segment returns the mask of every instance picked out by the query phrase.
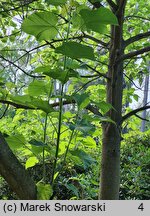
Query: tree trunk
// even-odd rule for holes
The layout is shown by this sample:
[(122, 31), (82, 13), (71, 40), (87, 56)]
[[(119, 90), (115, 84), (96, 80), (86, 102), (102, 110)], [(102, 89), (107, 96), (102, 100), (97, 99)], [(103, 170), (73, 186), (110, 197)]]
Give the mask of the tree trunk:
[(111, 26), (111, 37), (109, 61), (108, 72), (108, 77), (110, 78), (107, 82), (107, 102), (111, 104), (114, 107), (106, 115), (111, 118), (116, 124), (108, 123), (103, 124), (103, 134), (102, 155), (101, 173), (100, 188), (100, 199), (107, 200), (115, 200), (119, 199), (120, 172), (120, 152), (121, 130), (121, 126), (120, 124), (122, 116), (121, 115), (122, 111), (123, 77), (123, 61), (118, 61), (119, 57), (124, 53), (123, 46), (123, 27), (124, 11), (126, 2), (126, 0), (118, 1), (116, 16), (117, 16), (119, 24), (118, 26)]
[(0, 134), (0, 173), (8, 183), (9, 185), (12, 189), (17, 195), (20, 199), (25, 200), (31, 200), (36, 199), (36, 186), (34, 182), (31, 178), (28, 173), (17, 159), (13, 153), (12, 152), (7, 143), (3, 137), (1, 133)]
[[(149, 80), (150, 66), (150, 62), (147, 64), (149, 64), (148, 67), (148, 73), (145, 78), (144, 91), (143, 105), (144, 107), (147, 103), (148, 95), (149, 84)], [(141, 131), (144, 132), (145, 130), (145, 125), (146, 121), (144, 119), (146, 119), (146, 111), (145, 109), (142, 113), (142, 118), (143, 118), (141, 125)]]

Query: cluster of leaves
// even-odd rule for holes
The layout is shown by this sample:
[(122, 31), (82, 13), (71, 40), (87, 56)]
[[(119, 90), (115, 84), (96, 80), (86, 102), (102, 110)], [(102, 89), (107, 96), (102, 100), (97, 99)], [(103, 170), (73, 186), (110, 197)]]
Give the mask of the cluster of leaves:
[[(0, 127), (3, 128), (3, 134), (9, 145), (15, 154), (18, 155), (19, 160), (23, 163), (30, 173), (36, 182), (40, 182), (43, 178), (43, 147), (45, 154), (44, 160), (45, 166), (45, 172), (44, 179), (45, 184), (50, 182), (52, 177), (54, 157), (55, 155), (55, 140), (57, 139), (57, 135), (55, 130), (58, 122), (57, 115), (56, 116), (55, 121), (49, 116), (47, 132), (46, 143), (43, 142), (43, 121), (45, 116), (44, 112), (40, 117), (41, 111), (30, 111), (18, 110), (12, 118), (10, 111), (6, 117), (0, 123)], [(85, 121), (83, 117), (83, 119), (75, 123), (71, 118), (75, 115), (68, 111), (63, 114), (64, 125), (62, 127), (62, 131), (66, 131), (61, 134), (61, 142), (59, 148), (59, 157), (58, 166), (55, 171), (57, 175), (61, 176), (61, 180), (63, 175), (59, 170), (65, 169), (65, 163), (70, 164), (72, 170), (74, 166), (82, 170), (83, 173), (90, 168), (90, 166), (96, 162), (94, 157), (90, 156), (92, 151), (96, 151), (96, 144), (95, 140), (91, 137), (93, 134), (96, 138), (97, 132), (94, 125), (86, 119)], [(72, 139), (69, 143), (70, 135), (75, 131), (74, 137)], [(66, 158), (66, 149), (68, 144), (69, 144), (69, 148), (68, 153)], [(58, 181), (54, 184), (57, 185)], [(58, 198), (60, 196), (57, 194)], [(64, 179), (66, 178), (64, 175)]]
[[(99, 157), (96, 153), (98, 148), (94, 139), (101, 136), (100, 121), (113, 121), (98, 114), (105, 115), (112, 106), (105, 102), (106, 93), (105, 82), (108, 60), (108, 44), (110, 36), (110, 25), (119, 25), (116, 16), (106, 6), (93, 10), (89, 4), (90, 1), (44, 0), (39, 2), (33, 0), (29, 1), (17, 1), (12, 5), (12, 1), (7, 0), (0, 3), (3, 9), (0, 12), (2, 26), (0, 34), (1, 40), (1, 53), (0, 58), (2, 61), (0, 65), (0, 100), (1, 104), (0, 116), (2, 119), (0, 123), (0, 127), (10, 147), (20, 160), (31, 173), (37, 183), (39, 195), (39, 199), (48, 199), (52, 194), (52, 185), (54, 192), (54, 196), (59, 199), (63, 198), (76, 199), (92, 199), (97, 198), (98, 179), (96, 172), (98, 173), (96, 161), (99, 161)], [(123, 103), (132, 102), (132, 98), (138, 100), (138, 96), (135, 92), (135, 89), (127, 82), (131, 80), (124, 77), (128, 87), (124, 92)], [(135, 66), (133, 67), (126, 62), (126, 68), (129, 78), (136, 77), (135, 72), (140, 65), (133, 60)], [(132, 32), (132, 27), (135, 23), (131, 24), (127, 24), (125, 28), (125, 39), (131, 36)], [(90, 104), (97, 107), (97, 113), (91, 113), (85, 109)], [(143, 58), (141, 65), (143, 71), (146, 58)], [(63, 103), (69, 106), (67, 108), (63, 107)], [(15, 110), (11, 106), (22, 109)], [(134, 12), (140, 13), (135, 7)], [(134, 48), (129, 46), (128, 51)], [(138, 26), (137, 32), (141, 32)], [(135, 0), (130, 3), (134, 5)], [(67, 189), (68, 193), (63, 192)], [(47, 184), (51, 182), (51, 186)], [(74, 175), (71, 173), (75, 171)]]
[[(6, 70), (1, 70), (1, 80), (0, 97), (1, 101), (7, 101), (12, 105), (25, 109), (15, 111), (7, 106), (2, 105), (2, 109), (7, 112), (4, 120), (0, 123), (2, 130), (9, 145), (14, 152), (25, 165), (26, 169), (36, 166), (37, 164), (41, 164), (42, 168), (42, 176), (36, 180), (40, 181), (37, 184), (38, 192), (46, 195), (45, 199), (51, 196), (52, 190), (51, 186), (46, 183), (50, 181), (52, 185), (60, 171), (68, 160), (75, 165), (82, 165), (86, 170), (94, 161), (85, 150), (87, 148), (95, 148), (96, 144), (92, 136), (95, 137), (96, 125), (98, 125), (100, 120), (96, 115), (88, 115), (83, 110), (90, 102), (89, 94), (90, 90), (89, 88), (86, 93), (81, 91), (83, 87), (76, 83), (81, 79), (82, 60), (95, 64), (97, 57), (95, 50), (91, 45), (81, 41), (83, 32), (107, 33), (108, 25), (118, 25), (116, 16), (108, 9), (104, 7), (97, 10), (93, 10), (85, 4), (74, 1), (69, 2), (65, 1), (44, 1), (36, 5), (34, 1), (31, 1), (33, 7), (39, 7), (35, 12), (29, 13), (30, 5), (22, 4), (23, 18), (21, 26), (17, 21), (11, 32), (14, 36), (14, 29), (22, 30), (30, 35), (26, 40), (23, 34), (24, 40), (28, 42), (28, 46), (38, 43), (41, 53), (41, 58), (39, 59), (38, 55), (32, 55), (30, 63), (29, 72), (24, 69), (31, 56), (26, 57), (29, 52), (27, 50), (20, 58), (16, 53), (12, 58), (11, 52), (4, 44), (11, 45), (11, 41), (2, 41), (3, 45), (1, 59), (7, 62), (19, 70), (19, 72), (12, 71), (10, 77), (6, 76)], [(73, 111), (67, 111), (66, 113), (61, 104), (66, 100), (70, 103), (75, 100), (76, 104)], [(98, 107), (101, 108), (103, 115), (112, 107), (99, 98), (100, 103)], [(46, 171), (46, 166), (47, 162), (53, 164), (51, 172), (51, 176), (47, 180)], [(11, 14), (13, 22), (19, 17), (13, 8)], [(2, 13), (3, 23), (8, 18), (8, 14)], [(82, 82), (84, 86), (90, 80), (85, 77)], [(18, 49), (20, 53), (24, 52), (23, 46), (19, 45)], [(66, 84), (71, 90), (66, 93), (64, 90)], [(91, 98), (92, 104), (97, 103), (97, 98)], [(6, 33), (5, 25), (1, 33), (3, 37)], [(60, 90), (55, 91), (57, 85), (61, 86)], [(102, 121), (107, 121), (107, 118), (101, 118)], [(28, 76), (22, 78), (22, 73)], [(18, 66), (15, 62), (22, 63)], [(74, 90), (77, 84), (78, 90)], [(54, 109), (56, 103), (58, 108)], [(19, 39), (20, 31), (17, 35)], [(16, 45), (16, 41), (14, 41), (14, 46)], [(2, 110), (1, 116), (4, 115)], [(45, 194), (46, 190), (49, 194)], [(15, 9), (18, 6), (14, 5)], [(39, 9), (41, 6), (42, 12)]]
[(150, 189), (149, 191), (150, 185), (150, 147), (149, 149), (150, 143), (150, 135), (149, 130), (146, 134), (140, 133), (136, 134), (132, 132), (128, 134), (126, 134), (123, 143), (122, 141), (121, 162), (121, 180), (120, 195), (120, 199), (125, 199), (132, 200), (136, 199), (143, 200), (148, 200), (150, 197)]
[[(150, 184), (150, 150), (149, 145), (150, 135), (149, 131), (144, 135), (143, 133), (137, 134), (131, 132), (125, 135), (122, 145), (121, 152), (121, 176), (120, 199), (123, 200), (135, 200), (133, 199), (145, 200), (150, 198), (150, 194), (149, 190)], [(95, 150), (86, 149), (88, 154), (85, 159), (81, 158), (82, 162), (79, 163), (80, 159), (75, 159), (79, 162), (74, 163), (69, 156), (67, 162), (62, 171), (56, 181), (54, 186), (54, 190), (53, 199), (97, 199), (98, 194), (99, 182), (99, 175), (100, 171), (99, 169), (98, 162), (100, 159), (101, 146), (97, 146)], [(8, 186), (2, 178), (1, 180), (0, 195), (0, 199), (16, 199), (15, 194), (10, 190)], [(36, 164), (36, 165), (28, 169), (32, 175), (35, 181), (39, 182), (42, 177), (42, 168), (41, 164)], [(50, 177), (52, 169), (52, 164), (48, 163), (46, 165), (47, 176), (46, 177), (48, 181)], [(91, 164), (91, 156), (93, 163)]]

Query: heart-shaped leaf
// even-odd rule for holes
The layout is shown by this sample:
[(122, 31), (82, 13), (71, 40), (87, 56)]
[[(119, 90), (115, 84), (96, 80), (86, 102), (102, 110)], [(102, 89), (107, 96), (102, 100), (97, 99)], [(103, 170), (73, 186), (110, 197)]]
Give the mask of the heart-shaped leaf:
[(30, 167), (32, 167), (40, 161), (35, 157), (29, 157), (31, 158), (27, 158), (29, 159), (27, 160), (25, 165), (26, 169)]
[(23, 21), (22, 26), (23, 31), (29, 34), (33, 35), (39, 40), (47, 40), (54, 39), (58, 32), (56, 28), (57, 20), (58, 22), (56, 15), (50, 12), (36, 12), (31, 15)]
[(118, 25), (117, 17), (108, 9), (106, 8), (102, 7), (96, 10), (82, 9), (80, 12), (80, 14), (83, 20), (84, 20), (84, 25), (85, 23), (86, 28), (96, 32), (103, 33), (105, 31), (106, 27), (106, 25)]
[(93, 48), (76, 42), (64, 42), (61, 46), (56, 48), (55, 51), (56, 53), (60, 53), (73, 59), (84, 58), (92, 60), (95, 60), (94, 53), (94, 52)]

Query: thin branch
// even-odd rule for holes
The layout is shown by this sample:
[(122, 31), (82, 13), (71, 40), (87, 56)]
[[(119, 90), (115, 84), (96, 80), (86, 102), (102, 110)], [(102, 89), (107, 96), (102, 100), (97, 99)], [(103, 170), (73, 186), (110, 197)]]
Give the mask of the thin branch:
[(135, 115), (135, 116), (142, 120), (149, 122), (149, 120), (141, 117), (142, 116), (140, 116), (136, 114)]
[(10, 37), (18, 34), (20, 31), (18, 31), (9, 35), (1, 36), (0, 35), (0, 39), (2, 39)]
[[(31, 107), (26, 105), (18, 104), (14, 102), (6, 100), (0, 100), (0, 103), (7, 104), (13, 106), (18, 109), (34, 110), (40, 110), (39, 108)], [(97, 115), (102, 116), (102, 115), (99, 111), (97, 107), (90, 104), (86, 106), (86, 109), (90, 111), (94, 114)], [(77, 102), (74, 100), (65, 100), (67, 101), (63, 101), (63, 105), (74, 104)], [(58, 107), (59, 106), (59, 102), (55, 102), (49, 105), (52, 106), (54, 109), (54, 107)]]
[(134, 110), (133, 110), (122, 117), (121, 123), (122, 123), (129, 118), (139, 112), (145, 110), (150, 109), (150, 106), (145, 106), (138, 108)]
[[(97, 107), (90, 104), (89, 103), (86, 107), (86, 109), (90, 111), (94, 114), (97, 115), (102, 116), (102, 115), (99, 111)], [(63, 100), (63, 105), (74, 104), (77, 102), (74, 100), (66, 101), (68, 100), (64, 101)], [(55, 107), (59, 106), (59, 102), (56, 102), (50, 105), (53, 107)]]
[(90, 78), (99, 77), (99, 75), (97, 74), (93, 74), (95, 75), (82, 75), (79, 77), (84, 78)]
[(111, 0), (106, 0), (107, 2), (110, 6), (114, 12), (118, 9), (117, 5)]
[[(62, 42), (65, 40), (63, 39), (56, 39), (58, 40), (53, 40), (50, 42), (46, 41), (46, 43), (33, 48), (29, 50), (21, 50), (26, 52), (24, 53), (26, 54), (24, 54), (18, 58), (18, 59), (14, 61), (14, 63), (18, 61), (22, 58), (35, 50), (36, 50), (49, 45), (51, 46), (53, 43)], [(82, 39), (86, 36), (83, 35), (78, 35), (80, 36), (70, 37), (69, 40)], [(9, 51), (7, 50), (1, 50), (4, 51)], [(16, 51), (14, 50), (8, 50), (11, 51)]]
[(30, 77), (35, 78), (43, 78), (46, 76), (37, 76), (30, 74), (29, 74), (25, 71), (19, 66), (13, 62), (7, 59), (1, 55), (0, 54), (0, 58), (12, 65), (17, 68), (25, 74)]
[(126, 64), (123, 69), (127, 69), (125, 68), (130, 64), (133, 59), (129, 59), (129, 60)]
[(69, 22), (66, 18), (61, 15), (62, 14), (55, 13), (56, 15), (62, 19), (67, 23)]
[(102, 117), (103, 116), (99, 111), (97, 107), (90, 104), (86, 106), (86, 109), (90, 111), (94, 114)]
[(1, 120), (5, 115), (9, 107), (9, 105), (8, 103), (3, 113), (0, 117)]
[(34, 110), (36, 108), (32, 107), (26, 105), (18, 104), (14, 102), (6, 100), (4, 100), (0, 99), (0, 103), (9, 105), (13, 106), (18, 109), (30, 109)]
[(82, 90), (83, 89), (90, 83), (98, 79), (100, 77), (98, 76), (95, 77), (84, 84), (78, 89), (75, 91), (75, 94)]
[(150, 21), (150, 19), (148, 18), (146, 18), (141, 16), (133, 15), (129, 15), (131, 16), (126, 16), (125, 19), (133, 19), (133, 18), (137, 19), (141, 19), (146, 21)]
[(98, 9), (99, 8), (104, 6), (99, 2), (101, 1), (96, 1), (88, 0), (94, 7)]
[[(27, 6), (32, 3), (38, 1), (36, 0), (31, 0), (33, 1), (28, 1), (26, 2), (22, 5), (12, 8), (1, 10), (0, 13), (8, 12), (13, 11), (15, 11), (23, 7)], [(3, 9), (3, 8), (2, 7), (2, 9)]]
[[(90, 111), (94, 114), (97, 115), (102, 116), (102, 115), (99, 111), (97, 107), (90, 104), (89, 103), (86, 107), (86, 109)], [(68, 100), (64, 101), (63, 100), (63, 105), (74, 104), (77, 102), (74, 100), (66, 101)], [(59, 106), (59, 102), (56, 102), (50, 105), (53, 107), (55, 107)]]
[(128, 53), (121, 56), (118, 60), (118, 62), (126, 59), (130, 59), (131, 58), (145, 53), (150, 51), (150, 46), (148, 46), (144, 48), (139, 50)]
[(126, 78), (131, 81), (134, 86), (138, 89), (142, 91), (143, 91), (142, 88), (138, 87), (135, 83), (129, 76), (124, 73), (123, 73)]
[[(108, 45), (108, 43), (106, 43), (96, 38), (94, 38), (94, 37), (84, 33), (83, 31), (82, 34), (77, 36), (67, 38), (70, 40), (74, 40), (78, 39), (81, 40), (85, 38), (87, 38), (97, 43), (103, 45), (101, 46), (107, 47)], [(46, 41), (48, 45), (49, 44), (52, 45), (53, 43), (62, 42), (65, 40), (63, 39), (55, 39), (57, 40), (53, 40), (50, 42)]]
[(35, 50), (39, 49), (45, 46), (47, 46), (47, 43), (45, 43), (45, 44), (37, 46), (38, 47), (31, 48), (33, 49), (26, 51), (28, 50), (24, 50), (26, 53), (21, 56), (16, 60), (13, 62), (16, 62), (20, 60), (22, 58)]
[(92, 35), (88, 35), (84, 33), (83, 32), (83, 37), (86, 38), (87, 38), (97, 43), (102, 45), (103, 46), (107, 48), (109, 44), (110, 43), (106, 43), (98, 39), (91, 36)]
[[(85, 66), (95, 72), (100, 76), (106, 78), (108, 80), (110, 80), (110, 78), (105, 74), (98, 71), (94, 68), (87, 64), (85, 64)], [(81, 60), (77, 59), (76, 59), (78, 62), (83, 63)]]
[[(15, 61), (15, 62), (17, 61), (29, 53), (39, 48), (43, 47), (47, 45), (50, 45), (51, 47), (51, 48), (55, 49), (55, 47), (53, 47), (53, 44), (58, 42), (62, 42), (64, 40), (62, 39), (56, 39), (58, 40), (53, 40), (50, 42), (46, 41), (46, 44), (41, 45), (32, 49), (28, 51), (26, 51), (26, 52), (23, 56), (19, 57), (20, 58)], [(87, 37), (88, 38), (92, 40), (95, 40), (95, 42), (100, 43), (102, 42), (104, 46), (105, 45), (106, 46), (107, 45), (108, 47), (108, 44), (105, 43), (99, 40), (97, 40), (97, 39), (85, 34), (82, 35), (68, 38), (71, 40), (78, 39), (82, 39)], [(101, 73), (95, 69), (90, 66), (86, 64), (87, 67), (98, 74), (98, 75), (103, 77), (107, 79), (109, 79), (105, 74)], [(8, 62), (10, 63), (16, 67), (21, 70), (26, 74), (28, 75), (25, 71), (21, 69), (18, 65), (14, 64), (15, 63), (10, 61)], [(38, 76), (30, 75), (28, 76), (30, 76), (34, 78), (42, 78), (45, 76)], [(80, 63), (84, 63), (80, 60), (76, 60), (79, 61)], [(4, 57), (2, 58), (6, 61), (8, 61), (7, 59), (4, 59)], [(1, 59), (1, 55), (0, 57)]]
[(131, 37), (125, 41), (124, 42), (124, 48), (131, 44), (132, 43), (138, 41), (142, 39), (147, 38), (150, 36), (150, 31), (144, 33), (142, 33), (135, 36)]

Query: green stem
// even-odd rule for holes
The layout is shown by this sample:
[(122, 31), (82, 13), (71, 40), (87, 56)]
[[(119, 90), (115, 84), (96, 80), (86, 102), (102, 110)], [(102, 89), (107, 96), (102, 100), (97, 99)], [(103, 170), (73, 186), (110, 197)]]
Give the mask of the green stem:
[(69, 149), (69, 147), (71, 143), (74, 133), (74, 130), (73, 130), (70, 137), (66, 150), (64, 157), (64, 159), (61, 165), (61, 167), (59, 173), (55, 179), (56, 180), (60, 174), (63, 169), (64, 165), (65, 165), (66, 159)]
[[(59, 114), (58, 129), (57, 136), (56, 149), (54, 162), (53, 166), (52, 175), (51, 183), (53, 186), (54, 181), (54, 177), (56, 169), (58, 159), (58, 155), (60, 142), (61, 130), (62, 122), (62, 118), (63, 102), (64, 86), (64, 82), (61, 87), (61, 91), (60, 96), (61, 96), (60, 100), (59, 109)], [(71, 11), (69, 14), (69, 20), (67, 32), (66, 39), (65, 39), (67, 43), (69, 36), (70, 29), (71, 19)], [(66, 64), (67, 58), (68, 57), (64, 56), (64, 69), (63, 67), (64, 71), (66, 68)]]
[[(45, 146), (43, 146), (42, 152), (42, 156), (43, 162), (42, 160), (43, 168), (43, 176), (42, 174), (43, 178), (44, 183), (46, 178), (46, 174), (45, 159)], [(48, 117), (48, 113), (46, 113), (45, 120), (44, 128), (44, 132), (43, 141), (45, 145), (46, 143), (46, 139), (47, 129)], [(50, 87), (48, 97), (48, 103), (52, 92), (52, 90), (53, 82), (50, 81)]]
[(51, 183), (53, 184), (54, 178), (54, 176), (56, 168), (58, 157), (59, 148), (60, 142), (61, 129), (62, 121), (62, 115), (63, 99), (63, 95), (64, 85), (62, 85), (61, 91), (61, 95), (59, 109), (59, 118), (58, 127), (57, 136), (56, 149), (54, 162), (53, 166), (52, 177)]
[(66, 150), (64, 157), (64, 159), (62, 165), (63, 167), (65, 163), (66, 162), (66, 158), (68, 153), (71, 142), (73, 138), (74, 132), (74, 130), (73, 130), (70, 137)]
[[(64, 164), (65, 166), (66, 159), (69, 149), (70, 145), (74, 135), (75, 131), (74, 129), (71, 133), (69, 141), (66, 149), (63, 162), (62, 162), (59, 174), (57, 175), (57, 179), (63, 169)], [(78, 113), (77, 113), (75, 121), (76, 122), (78, 117)], [(55, 178), (55, 180), (56, 180), (56, 179)]]
[[(43, 146), (42, 156), (43, 162), (43, 180), (45, 183), (46, 174), (45, 161), (45, 147)], [(46, 137), (47, 125), (47, 120), (48, 114), (46, 113), (45, 121), (44, 130), (44, 139), (43, 140), (45, 145), (46, 141)]]
[[(72, 130), (68, 144), (66, 150), (64, 157), (63, 164), (62, 162), (63, 165), (62, 166), (65, 164), (67, 155), (69, 150), (70, 145), (74, 135), (75, 130), (76, 129)], [(75, 125), (77, 122), (78, 117), (79, 113), (79, 110), (78, 112), (75, 119)]]

